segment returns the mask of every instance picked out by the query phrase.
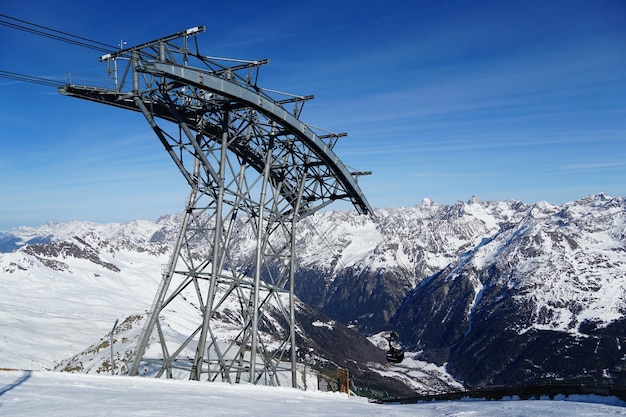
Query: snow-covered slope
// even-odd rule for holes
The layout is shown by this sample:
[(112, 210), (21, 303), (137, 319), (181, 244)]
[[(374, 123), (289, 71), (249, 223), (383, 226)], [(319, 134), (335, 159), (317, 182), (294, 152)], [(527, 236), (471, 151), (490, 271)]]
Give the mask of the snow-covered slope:
[(515, 228), (495, 236), (493, 240), (475, 250), (468, 261), (467, 266), (479, 270), (485, 270), (495, 265), (500, 269), (510, 271), (509, 276), (501, 274), (496, 285), (504, 285), (515, 290), (514, 297), (533, 306), (528, 322), (517, 330), (522, 333), (531, 329), (562, 331), (578, 335), (581, 322), (590, 321), (601, 327), (623, 317), (626, 312), (626, 238), (626, 200), (597, 195), (560, 207), (541, 205), (534, 207)]
[[(143, 314), (150, 306), (160, 278), (161, 265), (167, 262), (168, 248), (160, 244), (146, 242), (146, 229), (156, 229), (148, 222), (139, 228), (134, 222), (128, 225), (97, 225), (75, 222), (64, 225), (44, 225), (41, 232), (50, 239), (49, 243), (23, 246), (21, 250), (0, 254), (0, 286), (2, 293), (0, 304), (0, 366), (31, 369), (51, 369), (55, 363), (79, 351), (110, 331), (115, 321), (132, 315)], [(38, 237), (31, 229), (19, 229), (16, 234), (26, 240)]]
[(486, 417), (533, 416), (554, 417), (577, 416), (600, 417), (623, 416), (626, 412), (621, 402), (614, 399), (607, 403), (588, 402), (601, 399), (589, 397), (558, 398), (554, 401), (467, 401), (404, 405), (383, 405), (368, 403), (364, 398), (348, 397), (344, 394), (301, 391), (289, 388), (255, 386), (247, 384), (232, 385), (216, 382), (212, 383), (208, 391), (206, 384), (192, 381), (158, 380), (142, 378), (99, 376), (44, 372), (25, 373), (0, 371), (0, 410), (6, 416), (71, 417), (97, 416), (122, 417), (157, 415), (174, 417), (204, 414), (214, 417), (247, 416), (262, 417), (285, 416), (315, 417), (322, 416), (363, 417), (384, 416), (407, 417), (411, 416), (434, 417), (476, 415)]
[[(176, 228), (176, 216), (164, 216), (158, 223), (136, 222), (125, 225), (114, 224), (100, 225), (76, 222), (44, 225), (39, 232), (29, 228), (21, 228), (12, 232), (13, 240), (20, 248), (9, 253), (0, 253), (0, 284), (4, 297), (0, 302), (0, 367), (42, 370), (47, 369), (92, 373), (109, 373), (111, 369), (110, 333), (116, 319), (120, 322), (113, 334), (114, 372), (119, 375), (127, 370), (147, 311), (150, 307), (161, 278), (162, 266), (168, 261), (170, 246), (164, 236), (171, 236), (171, 230)], [(367, 369), (368, 362), (382, 364), (385, 360), (384, 352), (368, 342), (364, 336), (340, 323), (325, 328), (313, 325), (331, 321), (315, 310), (299, 303), (296, 313), (299, 349), (308, 352), (308, 363), (323, 366), (329, 363), (350, 368), (354, 381), (365, 381), (372, 388), (402, 393), (410, 392), (404, 384)], [(160, 321), (173, 325), (162, 326), (165, 337), (185, 339), (197, 325), (193, 321), (201, 314), (199, 308), (190, 301), (193, 297), (182, 297), (168, 307), (167, 316)], [(220, 336), (227, 340), (240, 332), (242, 325), (235, 314), (237, 299), (223, 304), (215, 328), (220, 328)], [(271, 328), (280, 329), (283, 318), (269, 306), (264, 317)], [(273, 338), (268, 332), (264, 340), (265, 346), (271, 346)], [(41, 243), (23, 244), (34, 239)], [(149, 349), (159, 347), (154, 342)]]

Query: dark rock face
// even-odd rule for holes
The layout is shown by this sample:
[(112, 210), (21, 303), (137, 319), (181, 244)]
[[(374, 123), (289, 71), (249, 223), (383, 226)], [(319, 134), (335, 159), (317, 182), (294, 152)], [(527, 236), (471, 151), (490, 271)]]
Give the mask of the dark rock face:
[[(450, 357), (453, 364), (450, 370), (466, 377), (465, 381), (468, 386), (511, 385), (532, 384), (548, 381), (563, 381), (597, 387), (622, 386), (626, 383), (626, 367), (623, 362), (624, 353), (621, 347), (626, 340), (624, 333), (615, 337), (604, 334), (606, 330), (597, 335), (589, 337), (577, 337), (561, 332), (541, 330), (532, 330), (521, 336), (514, 332), (505, 329), (498, 333), (484, 330), (478, 335), (469, 335), (453, 348)], [(625, 330), (623, 321), (611, 325)]]
[(100, 258), (99, 251), (88, 243), (79, 237), (74, 237), (73, 241), (59, 242), (53, 242), (41, 244), (35, 244), (27, 246), (23, 249), (25, 253), (36, 256), (41, 262), (55, 270), (61, 270), (65, 269), (62, 262), (58, 262), (58, 258), (62, 259), (69, 256), (74, 258), (87, 260), (93, 263), (115, 272), (121, 271), (117, 266)]
[(302, 331), (298, 334), (297, 341), (298, 350), (302, 360), (312, 361), (312, 358), (304, 358), (310, 351), (318, 361), (315, 366), (323, 369), (325, 361), (348, 369), (351, 381), (358, 387), (387, 392), (391, 395), (398, 396), (404, 396), (412, 394), (413, 390), (402, 382), (392, 378), (383, 376), (370, 370), (368, 365), (386, 363), (385, 352), (372, 344), (360, 333), (355, 329), (334, 321), (315, 310), (305, 305), (299, 305), (296, 311), (297, 326)]
[[(443, 271), (424, 282), (408, 295), (398, 311), (388, 325), (400, 333), (403, 344), (413, 347), (418, 351), (423, 350), (429, 360), (441, 365), (449, 361), (449, 348), (464, 336), (468, 326), (468, 314), (471, 300), (475, 297), (474, 288), (466, 277), (462, 276), (446, 282), (446, 276)], [(448, 301), (453, 299), (458, 301), (454, 303)]]
[[(447, 364), (448, 370), (469, 386), (528, 383), (547, 379), (583, 381), (605, 384), (623, 380), (622, 349), (626, 349), (625, 333), (609, 336), (624, 318), (626, 303), (615, 300), (626, 296), (626, 200), (599, 194), (561, 206), (540, 203), (532, 206), (517, 202), (480, 202), (476, 199), (451, 206), (440, 206), (431, 203), (411, 208), (379, 210), (376, 221), (381, 237), (377, 244), (355, 264), (343, 265), (342, 260), (349, 247), (363, 238), (356, 229), (366, 224), (343, 213), (325, 214), (315, 227), (304, 221), (298, 250), (300, 266), (296, 280), (296, 293), (305, 302), (337, 321), (353, 325), (366, 334), (391, 329), (399, 331), (404, 348), (422, 352), (423, 357), (440, 365)], [(312, 250), (316, 229), (326, 230), (326, 244), (315, 247), (318, 252), (330, 246), (329, 255), (319, 257), (323, 262), (304, 261), (315, 256)]]
[(310, 270), (298, 273), (295, 292), (304, 302), (319, 309), (325, 314), (344, 323), (356, 325), (363, 333), (372, 333), (382, 330), (396, 310), (410, 288), (412, 279), (406, 277), (406, 271), (390, 270), (360, 271), (350, 268), (343, 270), (337, 274), (331, 283), (326, 283), (320, 271)]

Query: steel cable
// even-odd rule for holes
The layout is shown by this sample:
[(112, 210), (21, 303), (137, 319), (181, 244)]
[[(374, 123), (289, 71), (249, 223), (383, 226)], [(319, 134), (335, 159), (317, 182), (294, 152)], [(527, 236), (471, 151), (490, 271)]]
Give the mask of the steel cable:
[[(0, 14), (0, 25), (63, 42), (77, 46), (86, 48), (102, 52), (109, 52), (116, 49), (117, 47), (61, 31), (13, 17), (4, 14)], [(19, 81), (55, 87), (60, 87), (66, 84), (60, 81), (8, 71), (0, 71), (0, 78), (4, 78)]]
[(14, 80), (44, 85), (55, 87), (60, 87), (66, 84), (63, 82), (50, 79), (12, 72), (0, 70), (0, 77)]
[(5, 20), (0, 20), (0, 24), (12, 28), (57, 40), (79, 46), (103, 52), (109, 52), (118, 48), (114, 46), (79, 36), (40, 25), (6, 15), (0, 13), (0, 17), (21, 23), (15, 23)]

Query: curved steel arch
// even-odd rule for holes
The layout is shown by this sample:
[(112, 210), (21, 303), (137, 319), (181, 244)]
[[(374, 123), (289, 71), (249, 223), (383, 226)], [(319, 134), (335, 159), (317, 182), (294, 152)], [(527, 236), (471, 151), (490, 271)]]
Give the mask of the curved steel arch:
[[(163, 271), (162, 280), (140, 336), (129, 373), (171, 377), (187, 376), (192, 379), (262, 382), (281, 385), (280, 371), (290, 372), (292, 386), (297, 386), (294, 278), (295, 226), (300, 219), (339, 199), (349, 200), (361, 214), (371, 214), (372, 210), (356, 181), (357, 172), (352, 174), (332, 150), (339, 134), (320, 135), (298, 119), (303, 103), (312, 97), (291, 96), (279, 101), (257, 86), (258, 68), (268, 61), (229, 61), (230, 66), (189, 51), (188, 39), (204, 29), (199, 27), (101, 57), (113, 67), (114, 88), (70, 83), (58, 90), (63, 94), (142, 113), (191, 188), (170, 261)], [(180, 330), (173, 325), (179, 321), (176, 311), (191, 310), (189, 321)], [(218, 317), (228, 316), (233, 328), (225, 330)], [(253, 237), (254, 247), (244, 247), (242, 236)], [(128, 63), (120, 77), (118, 61)], [(284, 105), (289, 103), (294, 106), (291, 113)], [(201, 67), (189, 66), (191, 59)]]
[(355, 179), (329, 145), (325, 143), (305, 124), (279, 104), (272, 100), (262, 96), (257, 92), (248, 89), (207, 72), (170, 63), (149, 62), (139, 71), (145, 71), (153, 75), (162, 76), (228, 97), (239, 103), (243, 103), (262, 112), (274, 120), (280, 121), (284, 128), (304, 142), (328, 167), (336, 179), (342, 183), (348, 197), (360, 213), (365, 214), (373, 212), (363, 193), (357, 184)]
[[(292, 135), (308, 147), (316, 158), (301, 166), (314, 178), (323, 177), (322, 183), (333, 186), (327, 195), (312, 193), (303, 197), (306, 202), (323, 201), (322, 207), (335, 200), (348, 199), (361, 214), (371, 214), (373, 210), (357, 183), (356, 175), (352, 174), (332, 149), (334, 145), (333, 141), (325, 142), (308, 126), (287, 110), (276, 100), (248, 85), (243, 85), (222, 78), (222, 73), (213, 72), (169, 62), (146, 62), (138, 60), (134, 69), (137, 73), (144, 73), (156, 77), (164, 77), (183, 86), (192, 86), (203, 91), (210, 91), (232, 100), (232, 108), (253, 108), (280, 124), (283, 129), (281, 133), (287, 133)], [(176, 123), (184, 121), (191, 130), (196, 130), (201, 133), (211, 133), (207, 130), (195, 129), (193, 125), (194, 111), (185, 111), (183, 104), (171, 103), (160, 103), (152, 98), (146, 98), (146, 92), (154, 92), (154, 89), (147, 88), (139, 95), (117, 90), (72, 84), (59, 88), (61, 94), (77, 97), (136, 111)], [(252, 148), (232, 146), (231, 150), (245, 158), (248, 153), (254, 154)], [(307, 210), (308, 204), (301, 209), (308, 215), (320, 208)], [(186, 97), (190, 101), (201, 101), (200, 97)], [(255, 168), (262, 171), (262, 164), (256, 164)], [(175, 90), (176, 83), (167, 87), (171, 90)], [(329, 137), (336, 138), (341, 135), (330, 134)]]

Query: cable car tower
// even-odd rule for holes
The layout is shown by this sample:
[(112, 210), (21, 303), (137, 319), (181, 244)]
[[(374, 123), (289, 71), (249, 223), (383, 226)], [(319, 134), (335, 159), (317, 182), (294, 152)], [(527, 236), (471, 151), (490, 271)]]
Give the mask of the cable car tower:
[[(298, 120), (304, 103), (314, 97), (293, 95), (262, 88), (257, 84), (260, 67), (269, 62), (226, 59), (199, 55), (195, 36), (204, 31), (205, 27), (196, 27), (166, 37), (106, 54), (99, 59), (107, 64), (112, 86), (107, 87), (70, 83), (58, 89), (62, 94), (139, 112), (143, 115), (189, 185), (190, 192), (169, 264), (163, 268), (162, 279), (140, 336), (129, 375), (147, 374), (159, 377), (215, 380), (296, 386), (296, 335), (294, 305), (295, 229), (298, 221), (337, 200), (349, 200), (361, 215), (373, 212), (357, 183), (358, 172), (350, 172), (332, 150), (338, 138), (345, 135), (321, 131)], [(176, 313), (184, 310), (198, 320), (192, 324), (176, 319)], [(254, 247), (241, 248), (241, 233), (253, 238)]]

